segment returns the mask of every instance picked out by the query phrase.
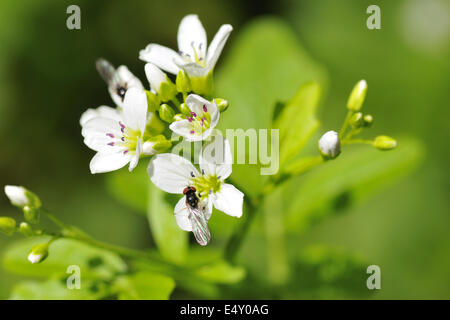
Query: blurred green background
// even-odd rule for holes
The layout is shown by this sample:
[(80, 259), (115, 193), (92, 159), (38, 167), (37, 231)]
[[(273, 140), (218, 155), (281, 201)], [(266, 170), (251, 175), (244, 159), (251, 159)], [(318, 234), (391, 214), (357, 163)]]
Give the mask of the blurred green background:
[[(339, 128), (345, 116), (345, 103), (352, 86), (360, 79), (367, 79), (369, 89), (364, 111), (374, 115), (375, 121), (367, 136), (387, 134), (399, 139), (399, 149), (388, 153), (349, 147), (336, 162), (287, 184), (267, 205), (275, 211), (289, 212), (299, 223), (275, 233), (267, 229), (268, 221), (260, 214), (236, 261), (248, 269), (247, 279), (238, 285), (223, 288), (221, 298), (359, 298), (382, 299), (450, 298), (450, 209), (448, 164), (450, 160), (449, 135), (449, 27), (450, 5), (446, 0), (364, 1), (338, 0), (304, 1), (153, 1), (22, 1), (2, 0), (0, 6), (0, 134), (4, 137), (0, 161), (0, 183), (23, 185), (39, 194), (44, 203), (67, 223), (76, 225), (100, 239), (135, 248), (153, 247), (154, 242), (145, 217), (114, 197), (105, 175), (90, 175), (88, 165), (93, 153), (83, 144), (78, 121), (83, 110), (104, 104), (113, 105), (105, 86), (93, 66), (97, 57), (105, 57), (116, 65), (125, 64), (146, 84), (142, 60), (138, 60), (138, 51), (152, 41), (176, 48), (176, 32), (180, 18), (189, 13), (198, 13), (211, 39), (221, 24), (230, 22), (235, 28), (216, 69), (217, 94), (230, 100), (232, 106), (223, 116), (221, 127), (264, 127), (274, 101), (288, 99), (304, 81), (316, 79), (325, 87), (318, 114), (322, 124), (314, 138), (325, 131)], [(301, 195), (318, 181), (338, 171), (350, 181), (366, 174), (376, 177), (360, 187), (355, 182), (350, 205), (322, 207), (326, 190), (316, 190), (316, 199)], [(237, 223), (215, 212), (211, 224), (220, 249)], [(380, 265), (382, 275), (382, 289), (374, 293), (365, 288), (365, 268), (371, 264)], [(66, 28), (66, 6), (77, 3), (81, 8), (81, 30), (71, 31)], [(8, 298), (13, 285), (23, 278), (0, 269), (0, 298)], [(368, 30), (366, 8), (377, 3), (381, 9), (381, 30)], [(19, 219), (19, 214), (4, 196), (0, 196), (0, 213)], [(243, 170), (235, 167), (234, 176), (238, 180), (249, 180), (247, 187), (251, 189), (253, 183)], [(0, 255), (9, 242), (22, 238), (17, 235), (12, 238), (0, 236)], [(361, 162), (373, 160), (378, 161), (370, 168), (361, 167)], [(386, 173), (384, 168), (392, 161), (398, 166)], [(197, 297), (180, 293), (174, 297)], [(328, 192), (333, 193), (336, 185), (330, 185)], [(306, 151), (314, 152), (313, 143)]]

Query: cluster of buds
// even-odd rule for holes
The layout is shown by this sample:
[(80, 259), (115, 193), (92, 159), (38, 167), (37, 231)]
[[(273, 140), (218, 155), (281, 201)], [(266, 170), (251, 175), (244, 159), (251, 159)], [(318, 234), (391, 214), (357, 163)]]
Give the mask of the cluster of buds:
[(320, 153), (325, 160), (335, 159), (341, 152), (341, 145), (348, 143), (359, 143), (369, 144), (380, 150), (391, 150), (397, 146), (396, 140), (388, 136), (382, 135), (377, 137), (373, 140), (368, 140), (354, 139), (363, 129), (371, 126), (373, 122), (373, 116), (369, 114), (365, 114), (360, 111), (365, 100), (367, 89), (367, 84), (365, 80), (360, 80), (354, 87), (348, 99), (347, 104), (348, 113), (343, 126), (339, 133), (335, 131), (329, 131), (322, 135), (318, 143), (318, 148)]
[[(31, 236), (40, 235), (42, 232), (39, 225), (41, 206), (41, 202), (38, 196), (32, 192), (21, 186), (6, 185), (4, 190), (12, 205), (16, 206), (23, 211), (24, 219), (26, 221), (21, 222), (18, 227), (15, 219), (8, 217), (0, 217), (0, 231), (7, 235), (11, 235), (15, 232), (19, 232), (26, 236)], [(45, 243), (34, 246), (31, 250), (28, 256), (28, 260), (32, 263), (39, 263), (45, 260), (48, 255), (48, 251), (49, 243)]]

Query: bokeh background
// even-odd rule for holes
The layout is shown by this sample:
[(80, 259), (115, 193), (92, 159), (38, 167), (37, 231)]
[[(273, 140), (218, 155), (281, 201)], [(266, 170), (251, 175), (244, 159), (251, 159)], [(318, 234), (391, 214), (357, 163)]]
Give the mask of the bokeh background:
[[(244, 68), (252, 53), (247, 50), (246, 43), (263, 43), (254, 61), (278, 61), (285, 65), (283, 78), (266, 83), (267, 88), (242, 84), (247, 88), (260, 91), (262, 96), (279, 82), (280, 100), (289, 98), (298, 86), (311, 75), (324, 85), (324, 93), (318, 114), (323, 124), (318, 133), (339, 128), (345, 115), (345, 103), (352, 86), (360, 79), (367, 79), (369, 89), (364, 110), (374, 115), (375, 123), (369, 135), (387, 134), (399, 138), (399, 157), (411, 157), (388, 174), (397, 177), (382, 184), (353, 205), (335, 206), (315, 223), (284, 232), (282, 239), (261, 236), (262, 218), (257, 221), (237, 260), (249, 270), (247, 279), (239, 285), (223, 288), (221, 298), (356, 298), (383, 299), (450, 298), (450, 225), (449, 118), (449, 27), (450, 3), (444, 0), (355, 1), (347, 0), (296, 1), (292, 0), (274, 1), (101, 1), (1, 0), (0, 8), (0, 134), (3, 138), (0, 162), (0, 183), (25, 186), (39, 194), (48, 207), (65, 221), (78, 226), (102, 240), (135, 248), (147, 248), (155, 245), (144, 215), (117, 199), (105, 175), (90, 175), (88, 165), (93, 153), (83, 145), (78, 120), (84, 109), (112, 103), (105, 86), (94, 67), (96, 58), (105, 57), (115, 65), (124, 64), (145, 82), (144, 63), (138, 59), (138, 51), (152, 41), (176, 48), (176, 32), (180, 18), (189, 13), (198, 13), (211, 39), (221, 24), (230, 22), (235, 28), (217, 67), (217, 90), (231, 101), (231, 109), (223, 115), (224, 125), (252, 127), (252, 119), (270, 114), (269, 103), (247, 110), (234, 100), (240, 97), (230, 85), (230, 78), (242, 72), (241, 81), (254, 81), (269, 68), (254, 63)], [(363, 266), (380, 265), (382, 273), (382, 289), (374, 293), (365, 288), (365, 268), (354, 267), (346, 255), (354, 256)], [(295, 203), (295, 192), (302, 192), (299, 180), (282, 190), (282, 206), (301, 211), (303, 203)], [(66, 28), (66, 7), (77, 3), (81, 8), (81, 30), (71, 31)], [(8, 298), (13, 285), (24, 278), (0, 269), (0, 298)], [(366, 9), (372, 3), (381, 7), (381, 30), (368, 30)], [(0, 213), (19, 219), (19, 215), (3, 194), (0, 198)], [(227, 228), (218, 229), (222, 218), (217, 218), (213, 227), (219, 239), (226, 239), (236, 225), (228, 223)], [(0, 235), (0, 255), (9, 243), (21, 238), (18, 234), (12, 238)], [(352, 171), (352, 165), (339, 168), (343, 174)], [(175, 297), (197, 297), (187, 294), (175, 293)], [(306, 176), (306, 183), (313, 183), (316, 177)], [(253, 35), (253, 29), (259, 30), (259, 36)], [(402, 141), (408, 150), (401, 150)]]

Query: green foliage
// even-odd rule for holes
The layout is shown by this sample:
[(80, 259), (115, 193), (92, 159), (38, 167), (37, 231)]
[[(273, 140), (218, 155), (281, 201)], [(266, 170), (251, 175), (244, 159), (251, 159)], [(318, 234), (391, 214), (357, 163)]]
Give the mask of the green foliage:
[(66, 272), (69, 265), (78, 265), (82, 271), (83, 279), (109, 279), (113, 278), (115, 274), (125, 272), (127, 268), (126, 264), (117, 255), (105, 250), (95, 248), (74, 240), (60, 239), (53, 242), (50, 247), (48, 258), (40, 264), (34, 265), (30, 263), (27, 259), (30, 248), (37, 244), (47, 242), (49, 237), (36, 237), (38, 238), (26, 239), (15, 242), (8, 247), (3, 258), (3, 265), (5, 269), (12, 273), (25, 276), (42, 277), (63, 277), (67, 275)]
[(27, 281), (21, 282), (13, 287), (10, 299), (15, 300), (94, 300), (99, 299), (107, 295), (107, 288), (104, 283), (86, 280), (82, 282), (82, 285), (80, 289), (75, 289), (69, 290), (66, 285), (65, 279), (49, 279), (44, 281)]
[(112, 286), (112, 291), (117, 293), (120, 300), (165, 300), (169, 298), (171, 293), (175, 287), (175, 283), (172, 278), (162, 275), (149, 272), (140, 272), (133, 274), (119, 277)]
[(316, 118), (316, 111), (319, 101), (321, 92), (319, 84), (314, 82), (308, 82), (303, 84), (293, 97), (287, 102), (276, 117), (273, 127), (280, 129), (280, 164), (282, 167), (284, 163), (297, 155), (305, 145), (319, 126), (319, 122)]
[(188, 238), (189, 234), (178, 227), (174, 214), (174, 203), (168, 203), (165, 199), (165, 193), (149, 182), (148, 185), (149, 195), (148, 210), (147, 215), (151, 231), (161, 255), (168, 260), (177, 263), (181, 263), (185, 261), (188, 248)]
[[(220, 128), (270, 128), (272, 120), (273, 107), (278, 100), (287, 101), (304, 82), (314, 80), (323, 85), (326, 81), (326, 74), (323, 68), (311, 59), (300, 45), (298, 39), (291, 29), (281, 20), (274, 18), (264, 18), (252, 21), (238, 33), (233, 36), (233, 44), (221, 67), (216, 76), (216, 95), (226, 97), (231, 106), (222, 116), (219, 124)], [(264, 184), (257, 165), (241, 165), (233, 167), (233, 178), (251, 194), (260, 191)]]
[[(350, 147), (345, 150), (345, 155), (333, 161), (329, 161), (304, 177), (297, 178), (285, 185), (284, 200), (289, 205), (285, 213), (285, 224), (287, 229), (293, 232), (297, 232), (306, 228), (312, 223), (338, 212), (343, 209), (360, 202), (376, 192), (402, 178), (414, 170), (418, 166), (423, 155), (423, 148), (417, 141), (409, 139), (401, 139), (398, 148), (392, 152), (381, 152), (369, 146), (361, 146), (351, 152)], [(295, 191), (295, 198), (289, 190)]]

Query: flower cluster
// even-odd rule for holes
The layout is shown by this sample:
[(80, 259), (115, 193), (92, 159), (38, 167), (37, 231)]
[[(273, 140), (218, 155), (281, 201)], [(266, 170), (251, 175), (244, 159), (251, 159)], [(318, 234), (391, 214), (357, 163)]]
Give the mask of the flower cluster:
[[(178, 31), (178, 52), (157, 44), (150, 44), (139, 53), (139, 58), (145, 62), (145, 72), (149, 85), (148, 89), (125, 66), (113, 67), (107, 60), (99, 59), (96, 65), (101, 77), (105, 80), (110, 95), (116, 107), (103, 106), (85, 111), (80, 120), (84, 142), (88, 147), (96, 152), (90, 163), (90, 169), (93, 174), (114, 171), (126, 166), (132, 171), (142, 157), (152, 157), (148, 171), (151, 181), (158, 187), (166, 192), (184, 194), (174, 209), (176, 220), (181, 229), (193, 232), (198, 242), (205, 246), (210, 240), (208, 223), (213, 207), (235, 217), (242, 216), (243, 193), (224, 181), (231, 173), (231, 151), (228, 141), (219, 136), (203, 148), (200, 157), (200, 172), (186, 159), (168, 152), (176, 141), (168, 135), (183, 137), (185, 141), (191, 142), (211, 140), (213, 131), (219, 120), (221, 112), (229, 106), (226, 100), (212, 97), (213, 89), (213, 70), (232, 30), (231, 25), (223, 25), (207, 48), (206, 33), (197, 15), (188, 15), (182, 19)], [(207, 154), (210, 149), (215, 149), (215, 153), (224, 155), (223, 162)], [(176, 75), (175, 82), (164, 71)]]

